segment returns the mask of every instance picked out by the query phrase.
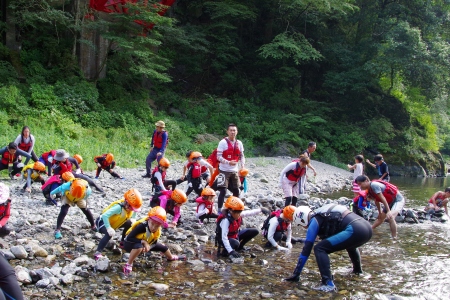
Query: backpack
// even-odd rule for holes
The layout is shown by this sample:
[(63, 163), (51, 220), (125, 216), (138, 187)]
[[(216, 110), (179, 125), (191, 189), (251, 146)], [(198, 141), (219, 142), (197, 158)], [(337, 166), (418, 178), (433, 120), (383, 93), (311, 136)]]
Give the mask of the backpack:
[(281, 210), (278, 214), (278, 211), (274, 211), (267, 217), (263, 224), (261, 228), (261, 234), (267, 239), (268, 230), (270, 225), (269, 223), (270, 221), (273, 217), (277, 217), (278, 218), (278, 222), (280, 225), (283, 220), (280, 217), (282, 211)]
[(218, 159), (217, 158), (217, 149), (218, 148), (214, 149), (212, 153), (208, 156), (207, 160), (209, 160), (211, 165), (214, 167), (212, 168), (217, 168), (219, 163)]

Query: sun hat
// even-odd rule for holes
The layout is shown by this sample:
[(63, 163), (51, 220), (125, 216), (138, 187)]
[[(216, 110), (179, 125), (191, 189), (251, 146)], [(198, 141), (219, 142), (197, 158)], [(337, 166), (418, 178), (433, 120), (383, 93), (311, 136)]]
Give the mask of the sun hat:
[(155, 125), (155, 126), (163, 128), (165, 128), (165, 123), (161, 120), (160, 120), (156, 122)]
[(57, 150), (56, 151), (56, 155), (54, 156), (54, 160), (59, 161), (63, 161), (69, 157), (69, 153), (68, 153), (63, 149), (59, 149)]

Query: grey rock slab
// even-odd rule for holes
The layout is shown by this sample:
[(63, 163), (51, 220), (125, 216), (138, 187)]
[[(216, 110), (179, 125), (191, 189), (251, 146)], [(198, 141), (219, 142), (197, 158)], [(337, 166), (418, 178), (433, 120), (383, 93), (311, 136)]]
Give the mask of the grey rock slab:
[(11, 252), (16, 258), (20, 259), (24, 259), (28, 257), (28, 254), (24, 247), (21, 245), (17, 245), (19, 246), (12, 246), (10, 249)]

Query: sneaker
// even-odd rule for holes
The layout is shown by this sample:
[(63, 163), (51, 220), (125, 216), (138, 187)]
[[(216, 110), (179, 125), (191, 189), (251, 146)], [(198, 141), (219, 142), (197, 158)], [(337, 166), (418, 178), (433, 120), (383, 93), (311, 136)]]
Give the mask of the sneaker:
[(151, 175), (149, 174), (144, 174), (146, 175), (142, 175), (142, 178), (151, 178)]
[(169, 259), (166, 260), (171, 261), (182, 260), (182, 261), (186, 260), (186, 256), (184, 255), (172, 255), (172, 259), (171, 260)]
[(9, 176), (12, 181), (14, 178), (14, 176), (10, 173), (9, 172)]
[(58, 230), (56, 231), (55, 231), (54, 235), (56, 239), (61, 239), (62, 237), (62, 235), (60, 231)]
[(337, 289), (335, 285), (322, 284), (320, 285), (312, 288), (315, 290), (325, 292), (337, 292)]
[(101, 252), (96, 252), (94, 255), (94, 259), (97, 261), (104, 256), (102, 254)]
[(123, 273), (127, 276), (131, 274), (132, 270), (132, 265), (131, 265), (127, 263), (126, 263), (123, 268)]
[(94, 224), (92, 227), (91, 225), (91, 230), (95, 232), (99, 231), (98, 230), (96, 226)]
[(19, 173), (18, 173), (14, 176), (19, 177), (22, 175)]
[(96, 178), (95, 176), (95, 179), (99, 179), (98, 175)]

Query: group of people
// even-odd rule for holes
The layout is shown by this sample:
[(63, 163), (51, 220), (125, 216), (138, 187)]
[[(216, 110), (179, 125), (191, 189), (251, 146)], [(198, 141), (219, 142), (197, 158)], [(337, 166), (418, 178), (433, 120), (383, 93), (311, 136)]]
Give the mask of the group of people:
[[(243, 202), (239, 197), (241, 190), (248, 191), (243, 143), (237, 139), (238, 129), (234, 123), (227, 126), (227, 136), (220, 140), (217, 149), (206, 159), (197, 151), (188, 151), (181, 178), (174, 180), (167, 179), (166, 174), (171, 162), (164, 156), (168, 142), (168, 135), (163, 121), (158, 121), (152, 136), (151, 146), (146, 161), (146, 172), (142, 177), (151, 179), (154, 194), (150, 202), (151, 208), (144, 217), (136, 221), (136, 213), (142, 209), (143, 199), (140, 192), (134, 188), (127, 189), (122, 198), (109, 204), (95, 221), (88, 207), (88, 197), (92, 194), (91, 186), (104, 193), (89, 176), (81, 170), (82, 157), (78, 154), (72, 157), (63, 149), (47, 151), (38, 158), (34, 153), (34, 138), (25, 126), (19, 139), (0, 150), (1, 155), (0, 170), (8, 169), (11, 178), (23, 171), (26, 181), (24, 189), (28, 191), (32, 182), (41, 182), (44, 196), (51, 204), (62, 202), (55, 231), (55, 238), (62, 238), (61, 227), (69, 208), (76, 205), (82, 210), (94, 231), (104, 234), (94, 254), (95, 260), (102, 259), (104, 249), (119, 228), (123, 229), (118, 246), (131, 255), (123, 268), (124, 275), (128, 275), (132, 272), (134, 260), (142, 253), (153, 251), (161, 252), (168, 261), (184, 259), (183, 255), (173, 255), (167, 246), (157, 241), (163, 232), (162, 228), (175, 227), (182, 223), (182, 206), (192, 191), (198, 194), (196, 216), (201, 224), (207, 219), (216, 219), (216, 241), (219, 255), (234, 258), (239, 258), (247, 243), (260, 233), (257, 228), (240, 229), (244, 218), (262, 213), (268, 216), (261, 230), (268, 243), (264, 246), (283, 251), (291, 249), (295, 243), (305, 243), (292, 275), (285, 281), (298, 281), (304, 266), (313, 248), (321, 276), (321, 284), (315, 289), (327, 292), (336, 290), (331, 272), (328, 254), (346, 249), (353, 265), (353, 273), (362, 273), (361, 260), (358, 248), (372, 238), (372, 230), (388, 220), (393, 238), (397, 237), (395, 217), (404, 206), (405, 199), (394, 185), (389, 183), (389, 171), (381, 155), (376, 156), (373, 166), (379, 169), (380, 180), (371, 181), (364, 174), (363, 162), (364, 158), (360, 155), (355, 156), (355, 165), (347, 166), (354, 171), (354, 183), (355, 203), (351, 211), (343, 205), (330, 204), (313, 211), (307, 205), (297, 206), (298, 195), (305, 193), (307, 171), (311, 170), (316, 177), (316, 171), (310, 161), (311, 154), (316, 150), (316, 143), (310, 142), (307, 149), (281, 171), (279, 183), (284, 195), (285, 207), (272, 212), (264, 207), (246, 210)], [(98, 167), (96, 178), (103, 169), (116, 178), (123, 178), (113, 170), (115, 165), (113, 153), (107, 153), (93, 158)], [(0, 234), (5, 235), (10, 234), (6, 224), (9, 214), (11, 200), (0, 202)], [(426, 209), (438, 209), (446, 206), (450, 192), (450, 188), (435, 194)], [(370, 207), (370, 200), (374, 200), (380, 214), (372, 226), (360, 212)], [(292, 223), (307, 228), (306, 238), (296, 238), (292, 236)], [(187, 180), (187, 191), (180, 189), (177, 185)], [(152, 169), (151, 165), (156, 159), (157, 165)], [(233, 194), (226, 198), (227, 189)], [(26, 158), (25, 164), (21, 163), (22, 156)], [(318, 237), (322, 240), (314, 245)], [(32, 158), (34, 163), (26, 164)], [(49, 175), (46, 181), (42, 175)], [(172, 215), (170, 223), (167, 214)], [(215, 206), (217, 196), (217, 210)]]

